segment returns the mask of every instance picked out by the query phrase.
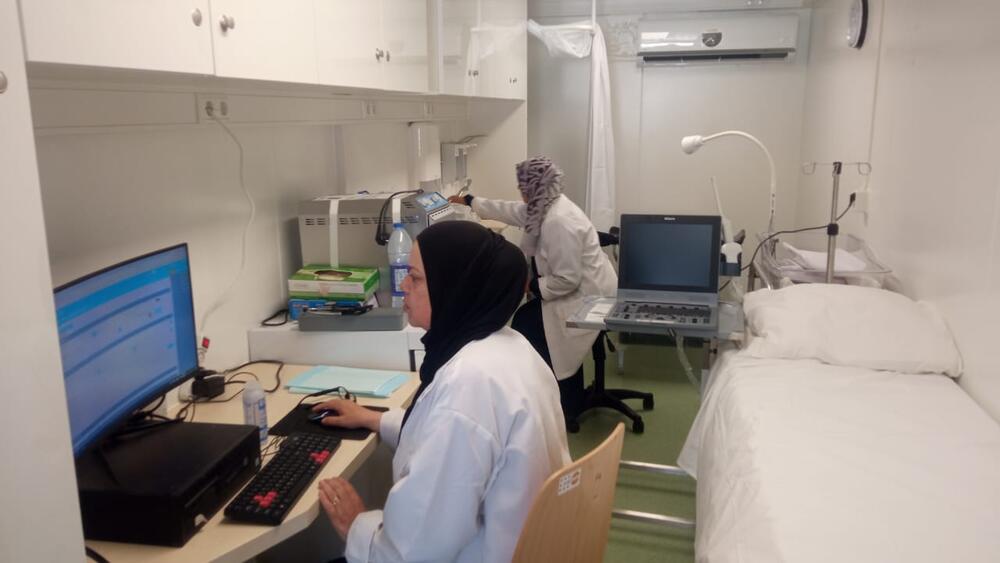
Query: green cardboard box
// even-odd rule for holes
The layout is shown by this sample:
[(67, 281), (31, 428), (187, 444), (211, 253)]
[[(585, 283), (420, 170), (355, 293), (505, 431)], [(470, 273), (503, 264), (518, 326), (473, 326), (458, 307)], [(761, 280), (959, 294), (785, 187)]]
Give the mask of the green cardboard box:
[(333, 266), (321, 264), (308, 264), (291, 276), (288, 281), (289, 297), (295, 299), (315, 299), (364, 301), (371, 297), (379, 285), (379, 271), (375, 268), (344, 266)]

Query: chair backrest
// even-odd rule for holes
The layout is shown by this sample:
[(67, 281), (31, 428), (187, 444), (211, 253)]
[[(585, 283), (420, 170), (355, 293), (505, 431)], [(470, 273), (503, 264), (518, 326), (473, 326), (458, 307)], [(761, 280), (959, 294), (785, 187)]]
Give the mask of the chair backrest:
[(618, 247), (620, 239), (620, 228), (616, 226), (611, 226), (608, 232), (604, 232), (598, 231), (599, 245), (602, 247), (611, 247), (610, 254), (613, 259), (613, 264), (617, 272), (617, 267), (619, 259), (619, 252)]
[(535, 499), (520, 536), (513, 558), (515, 563), (541, 562), (553, 563), (568, 562), (584, 563), (602, 561), (606, 545), (624, 436), (624, 425), (620, 422), (605, 441), (580, 459), (550, 476)]

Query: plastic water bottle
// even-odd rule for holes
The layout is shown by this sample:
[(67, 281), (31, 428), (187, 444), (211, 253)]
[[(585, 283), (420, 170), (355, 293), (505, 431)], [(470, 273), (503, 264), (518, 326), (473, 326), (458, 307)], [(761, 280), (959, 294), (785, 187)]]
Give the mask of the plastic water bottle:
[(245, 384), (244, 390), (242, 394), (244, 421), (245, 424), (259, 427), (260, 441), (262, 448), (267, 441), (268, 429), (265, 394), (258, 381), (252, 380)]
[(412, 246), (412, 241), (409, 235), (401, 223), (394, 223), (394, 229), (390, 236), (387, 246), (390, 271), (392, 302), (392, 307), (403, 307), (403, 298), (402, 283), (409, 271), (409, 259)]

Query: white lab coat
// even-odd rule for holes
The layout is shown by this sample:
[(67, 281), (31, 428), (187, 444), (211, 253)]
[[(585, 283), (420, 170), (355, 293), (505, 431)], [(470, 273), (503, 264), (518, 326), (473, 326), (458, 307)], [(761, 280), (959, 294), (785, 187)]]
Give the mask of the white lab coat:
[[(539, 289), (541, 293), (544, 331), (556, 377), (561, 380), (573, 376), (589, 352), (599, 332), (566, 327), (566, 320), (579, 309), (585, 296), (611, 297), (616, 295), (618, 279), (612, 264), (600, 246), (596, 230), (584, 212), (563, 194), (549, 209), (542, 224), (535, 258), (539, 277)], [(492, 219), (523, 228), (527, 213), (527, 205), (522, 202), (502, 201), (473, 197), (472, 209), (483, 219)]]
[(394, 482), (383, 511), (362, 512), (349, 529), (345, 556), (350, 563), (412, 561), (509, 562), (535, 495), (550, 475), (570, 462), (558, 388), (548, 367), (522, 335), (506, 327), (486, 338), (466, 345), (436, 373), (434, 381), (420, 395), (399, 441), (403, 411), (398, 409), (383, 413), (379, 437), (396, 450), (393, 459)]

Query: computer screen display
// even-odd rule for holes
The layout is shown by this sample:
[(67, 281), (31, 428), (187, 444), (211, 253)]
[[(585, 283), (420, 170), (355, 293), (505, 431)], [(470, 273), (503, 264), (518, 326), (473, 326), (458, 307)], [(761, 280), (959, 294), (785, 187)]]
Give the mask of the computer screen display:
[(718, 276), (721, 220), (716, 216), (622, 215), (619, 274), (621, 289), (636, 289), (715, 293), (718, 287)]
[(182, 244), (121, 263), (57, 288), (54, 295), (59, 338), (74, 454), (78, 455), (135, 411), (192, 375), (197, 368), (197, 349), (187, 246)]

